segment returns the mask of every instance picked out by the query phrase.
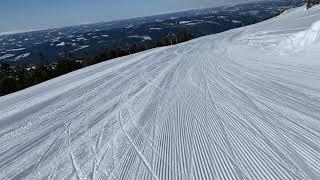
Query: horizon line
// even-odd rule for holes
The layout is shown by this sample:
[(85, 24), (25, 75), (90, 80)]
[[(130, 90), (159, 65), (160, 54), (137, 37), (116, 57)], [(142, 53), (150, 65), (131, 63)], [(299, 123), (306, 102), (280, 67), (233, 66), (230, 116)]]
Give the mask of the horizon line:
[(62, 26), (56, 26), (44, 28), (32, 29), (28, 29), (16, 30), (0, 32), (0, 37), (2, 36), (20, 34), (34, 32), (50, 30), (59, 29), (77, 26), (89, 25), (103, 23), (109, 23), (113, 22), (129, 20), (134, 19), (149, 17), (158, 16), (176, 13), (182, 12), (186, 12), (195, 10), (199, 10), (206, 9), (224, 7), (232, 5), (233, 6), (241, 4), (253, 3), (252, 2), (248, 2), (246, 3), (229, 3), (225, 5), (213, 6), (209, 7), (197, 8), (187, 9), (179, 11), (172, 11), (156, 14), (144, 16), (138, 16), (130, 18), (116, 19), (108, 21), (90, 22), (86, 22), (75, 24), (68, 25)]

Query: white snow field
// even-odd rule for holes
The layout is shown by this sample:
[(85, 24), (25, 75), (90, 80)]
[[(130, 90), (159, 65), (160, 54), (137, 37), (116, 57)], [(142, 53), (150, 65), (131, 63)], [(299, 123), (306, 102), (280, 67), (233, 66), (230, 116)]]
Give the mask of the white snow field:
[(74, 72), (19, 92), (0, 98), (0, 179), (91, 179), (95, 180), (112, 179), (163, 179), (176, 180), (198, 179), (219, 180), (235, 179), (258, 180), (297, 180), (301, 179), (320, 180), (320, 42), (319, 33), (320, 7), (315, 7), (307, 12), (303, 6), (289, 11), (276, 18), (258, 24), (197, 39), (178, 45), (151, 50), (99, 64)]

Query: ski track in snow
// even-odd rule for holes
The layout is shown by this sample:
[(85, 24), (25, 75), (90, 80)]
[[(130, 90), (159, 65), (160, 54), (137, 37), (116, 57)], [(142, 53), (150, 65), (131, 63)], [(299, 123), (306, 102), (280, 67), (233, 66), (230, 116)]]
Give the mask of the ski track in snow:
[[(260, 24), (197, 39), (179, 45), (155, 49), (92, 66), (63, 76), (19, 92), (0, 98), (0, 179), (91, 179), (95, 180), (112, 179), (238, 179), (252, 180), (320, 179), (320, 62), (303, 59), (298, 55), (276, 55), (269, 52), (280, 41), (286, 29), (294, 29), (287, 25), (277, 37), (278, 28), (275, 32), (259, 32), (259, 26), (277, 24), (282, 21), (280, 17)], [(266, 42), (264, 34), (272, 34), (272, 41)], [(289, 11), (282, 18), (290, 17)], [(292, 17), (298, 15), (294, 10)], [(304, 24), (307, 18), (301, 18)], [(316, 51), (316, 57), (320, 56)]]

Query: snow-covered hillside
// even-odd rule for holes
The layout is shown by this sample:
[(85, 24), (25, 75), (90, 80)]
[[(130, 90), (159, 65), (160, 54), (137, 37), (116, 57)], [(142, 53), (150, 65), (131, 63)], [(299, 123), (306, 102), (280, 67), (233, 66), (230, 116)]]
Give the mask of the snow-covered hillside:
[(259, 24), (193, 40), (184, 44), (156, 49), (92, 66), (49, 81), (17, 93), (0, 98), (0, 179), (139, 179), (249, 179), (253, 180), (320, 179), (320, 43), (319, 32), (320, 8), (316, 7), (308, 11), (301, 7), (287, 12), (278, 17)]

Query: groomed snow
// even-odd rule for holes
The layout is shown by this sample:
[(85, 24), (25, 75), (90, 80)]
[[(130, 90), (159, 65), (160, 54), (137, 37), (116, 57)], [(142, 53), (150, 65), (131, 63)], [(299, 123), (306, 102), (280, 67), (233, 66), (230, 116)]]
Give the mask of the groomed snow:
[(320, 9), (316, 7), (309, 11), (302, 7), (287, 12), (278, 17), (259, 24), (193, 40), (179, 45), (155, 49), (95, 65), (60, 77), (16, 93), (0, 98), (0, 179), (100, 179), (210, 179), (285, 180), (320, 179), (320, 45), (315, 44), (298, 52), (290, 51), (283, 52), (282, 42), (298, 33), (307, 32), (320, 18)]
[(290, 38), (284, 41), (281, 45), (284, 48), (290, 51), (299, 51), (303, 49), (308, 48), (312, 45), (315, 44), (320, 43), (320, 20), (312, 24), (310, 28), (304, 31), (293, 34)]

